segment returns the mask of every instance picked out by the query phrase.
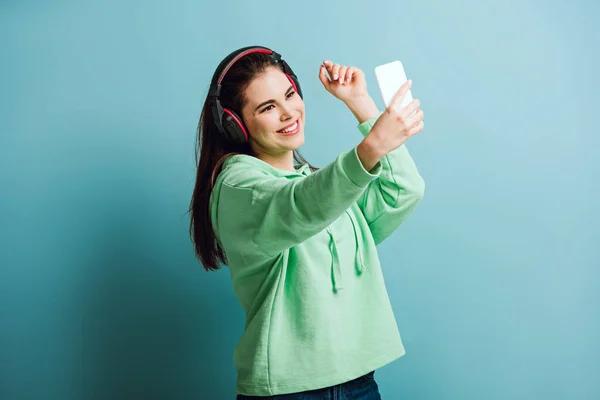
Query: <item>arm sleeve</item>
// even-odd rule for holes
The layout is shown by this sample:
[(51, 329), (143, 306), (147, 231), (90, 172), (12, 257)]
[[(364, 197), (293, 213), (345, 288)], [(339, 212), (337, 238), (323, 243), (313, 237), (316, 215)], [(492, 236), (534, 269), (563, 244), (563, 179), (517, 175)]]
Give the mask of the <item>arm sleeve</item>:
[[(398, 228), (418, 205), (424, 195), (425, 184), (406, 146), (403, 145), (384, 156), (380, 161), (381, 169), (379, 176), (371, 182), (359, 198), (357, 202), (364, 216), (367, 221), (376, 244), (380, 243)], [(366, 137), (379, 117), (377, 116), (357, 126), (362, 135)]]
[(376, 164), (371, 171), (367, 171), (362, 164), (354, 146), (352, 150), (342, 153), (331, 163), (307, 176), (289, 179), (272, 176), (259, 169), (247, 168), (243, 166), (231, 172), (224, 178), (220, 196), (224, 207), (220, 206), (219, 223), (220, 227), (227, 227), (228, 235), (235, 235), (235, 241), (245, 243), (249, 240), (265, 255), (274, 256), (320, 232), (343, 214), (361, 195), (370, 183), (380, 175), (381, 163)]

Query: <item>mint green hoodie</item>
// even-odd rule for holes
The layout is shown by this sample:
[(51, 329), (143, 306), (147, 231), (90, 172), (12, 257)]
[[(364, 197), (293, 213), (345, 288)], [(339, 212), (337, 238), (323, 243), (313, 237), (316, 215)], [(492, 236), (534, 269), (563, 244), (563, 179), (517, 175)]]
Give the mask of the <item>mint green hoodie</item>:
[[(354, 379), (389, 363), (405, 353), (385, 285), (376, 247), (404, 221), (423, 197), (424, 183), (406, 147), (402, 146), (386, 155), (371, 171), (365, 170), (354, 148), (339, 155), (332, 163), (312, 173), (306, 164), (298, 167), (295, 172), (275, 168), (251, 155), (236, 155), (227, 159), (217, 179), (213, 199), (212, 215), (215, 231), (226, 253), (234, 291), (246, 315), (245, 330), (234, 353), (234, 363), (238, 372), (237, 394), (265, 396), (310, 390), (330, 386)], [(366, 136), (378, 117), (358, 125), (359, 131)]]

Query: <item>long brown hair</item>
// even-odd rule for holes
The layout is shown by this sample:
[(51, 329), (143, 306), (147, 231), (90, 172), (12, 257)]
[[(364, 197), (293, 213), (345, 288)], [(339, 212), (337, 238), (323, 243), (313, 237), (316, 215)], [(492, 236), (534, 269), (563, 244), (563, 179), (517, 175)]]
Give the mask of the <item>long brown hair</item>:
[[(223, 162), (229, 157), (235, 154), (242, 154), (253, 155), (250, 143), (238, 144), (232, 143), (223, 137), (216, 126), (210, 107), (210, 99), (207, 95), (201, 114), (197, 130), (197, 136), (195, 153), (197, 169), (195, 185), (192, 196), (189, 210), (191, 218), (189, 232), (196, 256), (207, 271), (220, 269), (220, 263), (227, 265), (227, 259), (225, 253), (214, 232), (212, 224), (210, 200), (216, 178), (221, 171)], [(252, 53), (240, 59), (229, 69), (223, 81), (219, 99), (223, 106), (234, 111), (239, 116), (246, 100), (245, 91), (254, 78), (272, 66), (281, 68), (269, 55), (258, 53)], [(317, 169), (308, 163), (296, 149), (293, 153), (295, 162), (299, 164), (308, 164), (312, 172)]]

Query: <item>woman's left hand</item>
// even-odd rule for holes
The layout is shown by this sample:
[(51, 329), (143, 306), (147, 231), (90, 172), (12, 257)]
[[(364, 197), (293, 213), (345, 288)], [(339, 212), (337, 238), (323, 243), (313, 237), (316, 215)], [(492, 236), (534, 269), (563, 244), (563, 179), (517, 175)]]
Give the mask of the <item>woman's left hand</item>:
[(366, 80), (363, 71), (356, 67), (335, 64), (327, 59), (320, 68), (319, 78), (327, 91), (346, 104), (354, 100), (362, 98), (368, 95)]

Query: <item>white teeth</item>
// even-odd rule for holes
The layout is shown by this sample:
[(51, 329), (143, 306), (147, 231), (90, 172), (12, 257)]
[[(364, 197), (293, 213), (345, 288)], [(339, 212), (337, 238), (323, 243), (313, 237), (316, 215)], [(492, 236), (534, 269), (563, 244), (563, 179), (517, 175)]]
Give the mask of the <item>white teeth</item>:
[(285, 133), (290, 132), (296, 129), (298, 125), (298, 124), (297, 120), (292, 126), (283, 130), (281, 130), (278, 132)]

